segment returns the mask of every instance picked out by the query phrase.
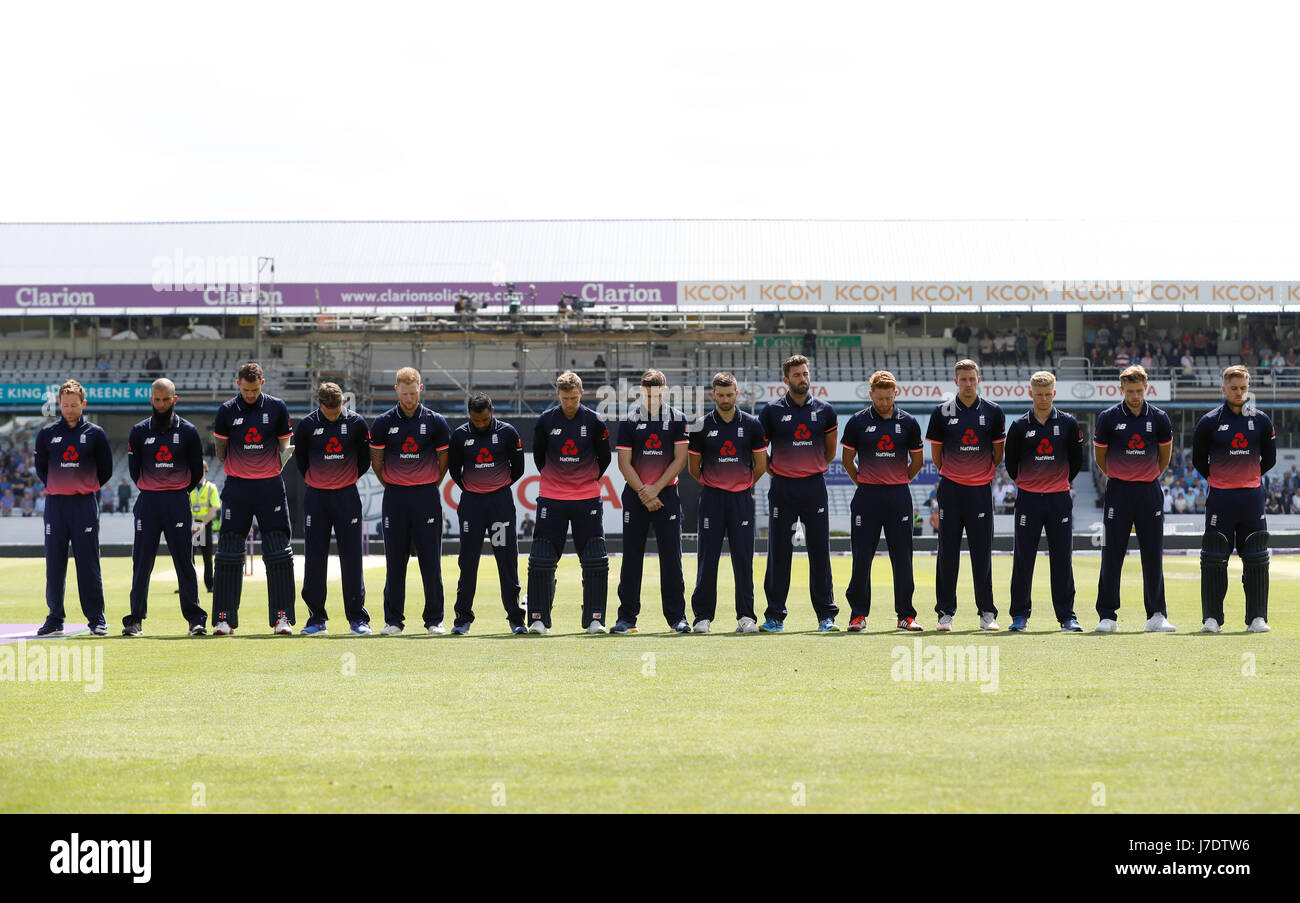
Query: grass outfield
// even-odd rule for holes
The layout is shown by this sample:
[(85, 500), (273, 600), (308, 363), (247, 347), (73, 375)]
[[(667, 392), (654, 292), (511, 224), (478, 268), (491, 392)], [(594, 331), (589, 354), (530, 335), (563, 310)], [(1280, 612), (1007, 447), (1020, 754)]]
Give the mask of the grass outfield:
[[(887, 559), (875, 562), (876, 608), (867, 634), (818, 634), (806, 595), (807, 561), (797, 555), (786, 635), (736, 635), (727, 604), (709, 636), (669, 635), (653, 599), (635, 637), (579, 634), (579, 572), (575, 558), (565, 555), (552, 636), (508, 636), (489, 558), (480, 569), (479, 618), (470, 637), (355, 637), (344, 632), (337, 575), (330, 582), (333, 633), (326, 637), (273, 638), (265, 624), (265, 582), (246, 579), (242, 626), (235, 638), (186, 639), (165, 556), (158, 562), (146, 638), (74, 638), (36, 643), (103, 647), (103, 690), (89, 693), (78, 683), (0, 681), (0, 811), (112, 812), (504, 811), (802, 811), (1016, 812), (1295, 811), (1300, 800), (1300, 653), (1300, 555), (1274, 558), (1270, 635), (1244, 634), (1239, 564), (1234, 561), (1224, 635), (1199, 635), (1199, 582), (1196, 558), (1165, 558), (1172, 635), (1143, 635), (1139, 561), (1129, 557), (1119, 635), (1060, 635), (1046, 601), (1048, 563), (1040, 557), (1036, 581), (1038, 612), (1027, 635), (1005, 633), (1010, 557), (993, 558), (1002, 633), (980, 634), (964, 561), (954, 634), (921, 633), (922, 648), (972, 646), (991, 670), (996, 649), (996, 692), (988, 680), (899, 680), (917, 637), (894, 632)], [(44, 616), (42, 559), (0, 559), (0, 623), (39, 623)], [(116, 635), (127, 606), (130, 560), (104, 560), (110, 626)], [(1081, 621), (1091, 631), (1099, 557), (1079, 554), (1075, 561)], [(923, 624), (933, 629), (934, 558), (917, 555), (917, 598)], [(408, 630), (419, 628), (419, 567), (412, 561), (408, 587)], [(381, 622), (382, 561), (367, 570), (371, 615)], [(835, 557), (835, 585), (840, 605), (851, 561)], [(457, 566), (447, 557), (448, 623)], [(80, 618), (70, 567), (69, 622)], [(723, 563), (721, 597), (730, 598), (730, 569)], [(647, 561), (646, 586), (657, 587), (656, 562)]]

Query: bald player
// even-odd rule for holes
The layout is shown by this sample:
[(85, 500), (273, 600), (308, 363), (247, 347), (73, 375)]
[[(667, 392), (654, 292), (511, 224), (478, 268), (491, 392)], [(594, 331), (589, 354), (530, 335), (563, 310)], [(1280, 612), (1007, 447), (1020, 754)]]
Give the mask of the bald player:
[(207, 614), (199, 605), (197, 583), (194, 565), (189, 491), (201, 483), (204, 473), (202, 441), (196, 427), (173, 411), (179, 397), (171, 380), (160, 377), (151, 386), (152, 416), (132, 426), (128, 439), (128, 465), (131, 478), (139, 489), (133, 511), (134, 522), (133, 567), (129, 614), (123, 619), (123, 636), (137, 637), (143, 634), (142, 625), (147, 615), (148, 590), (160, 536), (165, 536), (179, 585), (180, 606), (191, 636), (205, 635)]

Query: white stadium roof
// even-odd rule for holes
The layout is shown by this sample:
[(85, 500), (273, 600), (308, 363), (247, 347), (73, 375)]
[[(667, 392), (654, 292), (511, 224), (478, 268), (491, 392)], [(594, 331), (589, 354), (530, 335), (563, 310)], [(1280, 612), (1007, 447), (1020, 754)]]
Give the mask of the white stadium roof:
[(620, 281), (765, 280), (847, 281), (1054, 280), (1300, 280), (1300, 222), (1073, 221), (605, 220), (549, 221), (97, 223), (0, 223), (0, 285), (149, 284), (160, 256), (275, 257), (277, 279), (283, 282), (527, 282), (603, 279)]

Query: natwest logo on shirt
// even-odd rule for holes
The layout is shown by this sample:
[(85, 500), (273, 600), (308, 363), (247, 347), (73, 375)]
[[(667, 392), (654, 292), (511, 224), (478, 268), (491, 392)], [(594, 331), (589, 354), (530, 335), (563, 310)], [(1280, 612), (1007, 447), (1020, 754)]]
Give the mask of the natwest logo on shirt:
[(895, 447), (890, 435), (885, 435), (877, 442), (877, 449), (881, 451), (892, 451)]
[(494, 459), (490, 451), (486, 447), (479, 450), (475, 460), (479, 464), (491, 464)]
[(653, 450), (662, 448), (662, 443), (657, 433), (648, 436), (645, 442), (645, 448)]
[(173, 457), (168, 446), (162, 445), (155, 454), (155, 460), (159, 462), (170, 462)]
[(403, 442), (401, 446), (401, 451), (407, 453), (413, 453), (418, 451), (418, 444), (413, 437), (408, 436)]
[(247, 444), (261, 443), (263, 441), (259, 430), (255, 427), (250, 427), (247, 431), (244, 437), (244, 442)]
[(804, 440), (811, 438), (811, 433), (807, 425), (802, 423), (797, 426), (793, 436), (797, 439)]
[(734, 443), (729, 439), (724, 441), (719, 451), (719, 456), (735, 456), (738, 454)]
[(1129, 450), (1140, 451), (1145, 448), (1145, 443), (1139, 434), (1132, 434), (1127, 445)]
[(326, 442), (325, 451), (328, 453), (335, 454), (343, 452), (343, 446), (337, 437), (332, 437)]
[(561, 455), (570, 456), (574, 456), (578, 454), (578, 447), (573, 439), (567, 439), (561, 449)]
[(1035, 452), (1040, 455), (1047, 455), (1053, 453), (1053, 447), (1047, 438), (1043, 438), (1039, 443)]
[(963, 435), (961, 441), (962, 446), (974, 446), (979, 444), (979, 440), (974, 430), (972, 429), (967, 429)]

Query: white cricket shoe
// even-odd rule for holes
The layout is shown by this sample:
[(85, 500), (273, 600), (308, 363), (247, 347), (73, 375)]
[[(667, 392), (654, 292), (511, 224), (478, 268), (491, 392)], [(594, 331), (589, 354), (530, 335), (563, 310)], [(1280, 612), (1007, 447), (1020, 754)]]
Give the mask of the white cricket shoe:
[(428, 635), (441, 635), (446, 633), (446, 630), (442, 622), (428, 626), (427, 631)]
[(1102, 633), (1116, 633), (1118, 628), (1117, 621), (1113, 619), (1102, 619), (1095, 628), (1093, 632)]
[(1247, 632), (1257, 633), (1268, 632), (1272, 629), (1268, 624), (1265, 619), (1261, 617), (1256, 617), (1247, 628)]
[(274, 629), (274, 633), (277, 635), (293, 635), (293, 629), (286, 617), (281, 617), (276, 622)]
[(388, 624), (379, 632), (383, 635), (392, 636), (400, 635), (404, 627), (392, 624)]
[(212, 632), (214, 636), (229, 636), (233, 634), (233, 629), (226, 620), (222, 620), (215, 625)]
[(692, 626), (692, 633), (709, 633), (711, 629), (711, 622), (706, 619), (702, 619), (695, 622)]
[(1222, 628), (1214, 618), (1205, 618), (1201, 631), (1202, 633), (1212, 633), (1216, 634), (1221, 633)]
[[(949, 614), (944, 614), (939, 618), (936, 630), (943, 632), (952, 632), (953, 616)], [(983, 614), (981, 617), (981, 626), (983, 623)]]
[(1175, 632), (1176, 628), (1172, 623), (1168, 621), (1164, 614), (1158, 612), (1147, 621), (1145, 627), (1145, 632)]
[(587, 634), (603, 634), (608, 633), (608, 630), (602, 622), (593, 620), (586, 629)]
[(995, 632), (999, 630), (996, 620), (996, 615), (991, 612), (982, 612), (980, 615), (980, 629), (986, 631)]
[(532, 622), (528, 629), (528, 633), (532, 634), (543, 635), (548, 634), (548, 629), (540, 619)]
[(738, 633), (759, 633), (759, 628), (757, 622), (753, 619), (748, 617), (744, 617), (738, 620), (736, 631)]

